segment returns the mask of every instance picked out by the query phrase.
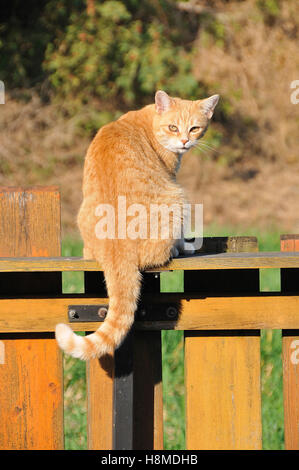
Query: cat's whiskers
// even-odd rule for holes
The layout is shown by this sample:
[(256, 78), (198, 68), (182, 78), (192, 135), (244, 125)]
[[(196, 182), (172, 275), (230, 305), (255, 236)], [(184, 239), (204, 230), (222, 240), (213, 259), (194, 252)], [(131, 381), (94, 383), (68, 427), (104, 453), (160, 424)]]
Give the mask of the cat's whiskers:
[(200, 147), (204, 148), (204, 149), (219, 153), (220, 153), (217, 149), (211, 146), (205, 142), (201, 141), (198, 141), (195, 146), (196, 148), (200, 149)]
[(208, 150), (199, 146), (195, 146), (194, 148), (195, 148), (201, 152), (201, 153), (206, 154), (207, 151)]

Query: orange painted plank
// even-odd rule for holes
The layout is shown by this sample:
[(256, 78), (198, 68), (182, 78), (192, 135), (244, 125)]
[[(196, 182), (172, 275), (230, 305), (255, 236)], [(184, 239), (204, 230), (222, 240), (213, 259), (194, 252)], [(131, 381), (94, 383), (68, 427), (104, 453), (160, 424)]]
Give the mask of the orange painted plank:
[[(282, 350), (283, 372), (284, 415), (285, 439), (285, 448), (288, 450), (299, 450), (299, 330), (282, 330)], [(281, 275), (282, 291), (289, 292), (299, 288), (299, 272), (297, 269), (292, 271), (286, 270), (282, 270)], [(281, 235), (281, 251), (299, 251), (299, 235)]]
[(282, 235), (281, 238), (281, 251), (288, 252), (299, 252), (299, 235)]
[[(4, 350), (4, 359), (0, 365), (0, 449), (63, 449), (63, 415), (62, 356), (58, 348), (53, 334), (37, 333), (33, 336), (29, 334), (10, 335), (1, 334), (2, 346)], [(60, 256), (60, 197), (57, 187), (38, 187), (26, 190), (19, 188), (2, 188), (0, 190), (0, 256), (11, 257)], [(50, 293), (56, 293), (60, 285), (60, 274), (53, 275), (48, 287)], [(45, 288), (37, 283), (37, 278), (35, 274), (31, 279), (33, 291)], [(19, 277), (13, 281), (17, 292), (23, 279)], [(5, 277), (5, 273), (2, 273), (2, 284), (10, 288)], [(28, 313), (27, 308), (24, 308), (24, 318)]]
[(46, 449), (61, 449), (63, 442), (63, 427), (62, 398), (63, 390), (62, 385), (63, 381), (62, 372), (62, 357), (58, 349), (53, 347), (53, 338), (51, 334), (29, 335), (3, 340), (5, 348), (5, 363), (0, 365), (0, 375), (1, 379), (0, 390), (1, 395), (0, 418), (1, 425), (0, 436), (0, 448), (15, 450), (29, 449), (33, 450)]
[(58, 187), (37, 187), (27, 190), (19, 188), (0, 187), (0, 257), (51, 257), (60, 256), (60, 196)]

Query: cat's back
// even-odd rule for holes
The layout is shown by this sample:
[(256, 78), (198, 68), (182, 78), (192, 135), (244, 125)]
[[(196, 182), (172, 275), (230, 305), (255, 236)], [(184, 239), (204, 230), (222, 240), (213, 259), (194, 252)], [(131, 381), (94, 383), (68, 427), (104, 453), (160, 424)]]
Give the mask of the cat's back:
[(109, 183), (109, 186), (119, 184), (124, 185), (124, 177), (128, 180), (140, 179), (141, 175), (143, 180), (148, 171), (150, 166), (155, 165), (155, 154), (150, 142), (149, 135), (149, 128), (152, 124), (150, 114), (151, 110), (147, 107), (136, 111), (131, 111), (123, 115), (117, 120), (104, 125), (98, 132), (91, 143), (87, 152), (84, 168), (83, 186), (90, 186), (94, 184), (104, 184), (104, 180)]
[(117, 150), (126, 151), (126, 149), (135, 150), (143, 144), (148, 143), (148, 129), (151, 124), (151, 120), (149, 107), (145, 107), (140, 110), (127, 112), (118, 119), (103, 126), (96, 135), (91, 145), (91, 149), (94, 150), (97, 148), (102, 150), (104, 154), (109, 153), (113, 150)]

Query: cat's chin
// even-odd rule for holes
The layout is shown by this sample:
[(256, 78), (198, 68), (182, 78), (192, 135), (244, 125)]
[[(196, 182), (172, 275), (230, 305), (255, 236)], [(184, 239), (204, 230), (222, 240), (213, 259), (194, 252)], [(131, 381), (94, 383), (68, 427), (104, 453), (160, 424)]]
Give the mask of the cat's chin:
[(181, 154), (179, 155), (185, 154), (188, 150), (189, 152), (190, 148), (177, 148), (179, 149), (175, 149), (174, 152), (174, 153)]

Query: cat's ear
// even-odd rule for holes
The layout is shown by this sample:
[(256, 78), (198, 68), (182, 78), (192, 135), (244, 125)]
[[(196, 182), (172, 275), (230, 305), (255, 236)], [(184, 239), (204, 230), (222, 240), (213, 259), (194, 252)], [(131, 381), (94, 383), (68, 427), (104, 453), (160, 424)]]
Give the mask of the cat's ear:
[(209, 120), (210, 119), (213, 117), (214, 110), (219, 100), (219, 95), (217, 94), (215, 95), (213, 95), (210, 97), (200, 101), (201, 108), (203, 109)]
[(160, 90), (156, 92), (155, 97), (155, 106), (157, 113), (161, 114), (164, 112), (169, 110), (172, 104), (172, 100), (168, 95), (167, 93), (161, 90)]

